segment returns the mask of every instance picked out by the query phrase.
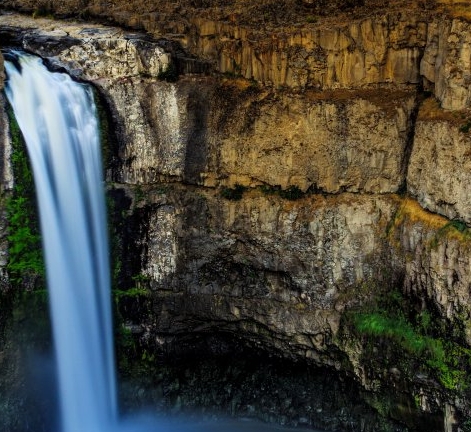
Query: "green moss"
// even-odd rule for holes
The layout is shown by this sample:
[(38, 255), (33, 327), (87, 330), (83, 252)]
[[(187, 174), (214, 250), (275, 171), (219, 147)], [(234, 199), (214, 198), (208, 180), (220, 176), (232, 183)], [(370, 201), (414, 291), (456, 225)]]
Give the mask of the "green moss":
[(262, 185), (261, 187), (260, 185), (260, 190), (263, 194), (268, 195), (278, 195), (281, 188), (279, 187), (272, 186), (268, 185)]
[(471, 121), (467, 121), (466, 123), (460, 126), (459, 131), (463, 133), (468, 133), (470, 131), (471, 127)]
[(50, 4), (46, 2), (43, 3), (38, 5), (38, 7), (33, 11), (32, 16), (33, 19), (42, 18), (54, 19), (54, 13), (51, 4)]
[(127, 319), (125, 319), (130, 310), (137, 309), (140, 311), (144, 310), (148, 310), (151, 292), (149, 288), (150, 277), (142, 274), (138, 274), (131, 278), (135, 285), (128, 288), (121, 289), (117, 288), (117, 282), (112, 290), (112, 295), (115, 307), (115, 336), (116, 352), (119, 370), (122, 375), (127, 376), (138, 374), (142, 372), (142, 364), (145, 365), (148, 359), (142, 359), (142, 348), (129, 328), (126, 324)]
[(297, 186), (293, 185), (283, 190), (280, 186), (261, 185), (260, 190), (266, 195), (277, 195), (284, 199), (291, 200), (295, 200), (300, 199), (307, 195), (308, 192), (304, 192)]
[(463, 221), (455, 220), (451, 220), (438, 229), (435, 235), (430, 242), (430, 246), (435, 249), (440, 243), (443, 238), (455, 238), (460, 241), (467, 242), (471, 239), (471, 230)]
[(468, 419), (463, 422), (462, 427), (463, 432), (471, 432), (471, 419)]
[(41, 245), (41, 241), (33, 177), (27, 154), (23, 137), (10, 107), (7, 109), (9, 120), (12, 145), (11, 163), (15, 182), (12, 194), (6, 201), (8, 224), (9, 258), (7, 266), (10, 281), (14, 284), (27, 284), (30, 289), (32, 284), (44, 287), (45, 269)]
[(280, 190), (279, 194), (281, 198), (283, 198), (289, 200), (296, 200), (301, 198), (305, 195), (304, 194), (300, 188), (296, 186), (289, 186), (288, 188), (284, 190)]
[[(430, 338), (423, 336), (416, 332), (412, 325), (406, 321), (403, 316), (389, 316), (381, 312), (374, 312), (370, 313), (363, 313), (355, 314), (353, 318), (353, 322), (357, 331), (364, 335), (383, 337), (393, 340), (409, 352), (415, 355), (420, 355), (429, 349), (435, 352), (436, 347), (431, 342)], [(443, 355), (443, 349), (439, 354)]]
[(435, 377), (446, 390), (461, 392), (469, 388), (471, 381), (469, 373), (471, 362), (471, 350), (463, 346), (458, 337), (452, 337), (451, 332), (441, 323), (438, 317), (434, 318), (431, 312), (427, 310), (418, 312), (413, 309), (410, 303), (399, 293), (395, 291), (385, 296), (376, 303), (372, 303), (360, 310), (350, 312), (348, 319), (356, 335), (363, 341), (363, 345), (367, 352), (369, 346), (375, 346), (369, 342), (387, 341), (393, 352), (401, 354), (401, 358), (393, 359), (406, 365), (405, 369), (414, 372), (418, 369)]
[(119, 303), (121, 299), (126, 298), (136, 298), (142, 296), (148, 296), (150, 293), (150, 291), (144, 288), (136, 287), (132, 287), (132, 288), (125, 290), (114, 289), (112, 292), (115, 302)]
[(456, 220), (452, 220), (448, 224), (447, 223), (443, 229), (445, 230), (449, 229), (453, 229), (469, 237), (471, 237), (471, 231), (463, 221)]
[(11, 157), (11, 162), (14, 179), (14, 188), (7, 196), (3, 198), (8, 221), (7, 239), (9, 243), (7, 268), (9, 288), (0, 290), (0, 341), (4, 337), (6, 347), (20, 343), (21, 347), (32, 348), (36, 350), (49, 349), (52, 343), (51, 330), (48, 310), (47, 291), (45, 287), (45, 267), (43, 257), (33, 175), (29, 161), (24, 140), (15, 118), (11, 107), (7, 105), (7, 111), (12, 148)]
[(235, 184), (234, 188), (223, 188), (220, 193), (223, 198), (234, 201), (240, 200), (242, 198), (243, 194), (247, 188), (246, 187), (239, 184)]

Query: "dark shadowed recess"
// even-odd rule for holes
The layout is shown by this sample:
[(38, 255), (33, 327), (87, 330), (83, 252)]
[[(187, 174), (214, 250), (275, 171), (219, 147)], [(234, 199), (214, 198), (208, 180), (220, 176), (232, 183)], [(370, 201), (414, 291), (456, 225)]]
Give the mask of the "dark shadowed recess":
[(255, 342), (251, 345), (234, 335), (224, 334), (195, 334), (174, 339), (174, 343), (167, 345), (167, 351), (155, 358), (144, 351), (129, 367), (132, 372), (121, 380), (120, 395), (124, 412), (129, 412), (146, 407), (150, 410), (164, 415), (181, 416), (186, 420), (203, 421), (221, 421), (228, 418), (257, 420), (272, 426), (296, 427), (302, 430), (384, 432), (406, 432), (407, 428), (390, 420), (381, 418), (375, 410), (366, 404), (357, 383), (348, 377), (326, 367), (317, 367), (302, 360), (295, 361), (282, 358), (257, 347)]

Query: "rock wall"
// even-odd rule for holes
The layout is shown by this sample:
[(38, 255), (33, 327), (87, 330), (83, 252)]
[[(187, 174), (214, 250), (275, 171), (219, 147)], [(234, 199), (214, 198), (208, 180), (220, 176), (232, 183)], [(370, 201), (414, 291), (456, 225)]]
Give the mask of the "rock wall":
[[(430, 308), (439, 322), (457, 327), (464, 351), (471, 345), (469, 288), (471, 214), (467, 181), (468, 163), (467, 24), (463, 21), (392, 12), (379, 17), (365, 17), (328, 29), (323, 22), (304, 28), (295, 27), (267, 38), (264, 31), (211, 20), (206, 16), (193, 16), (188, 34), (172, 36), (173, 41), (152, 39), (146, 34), (124, 32), (118, 28), (0, 15), (1, 35), (46, 58), (52, 68), (64, 68), (77, 78), (93, 82), (110, 113), (108, 180), (116, 205), (120, 285), (126, 289), (138, 283), (148, 293), (147, 309), (128, 312), (128, 324), (140, 342), (158, 353), (190, 335), (214, 332), (229, 333), (287, 357), (304, 359), (354, 376), (369, 391), (388, 388), (420, 402), (415, 409), (424, 413), (458, 410), (455, 422), (449, 414), (445, 422), (447, 432), (471, 410), (462, 392), (445, 387), (433, 367), (418, 373), (387, 351), (394, 364), (368, 366), (366, 336), (343, 339), (347, 314), (399, 289), (420, 313)], [(209, 61), (220, 74), (186, 74), (175, 82), (161, 81), (162, 73), (181, 61), (193, 65), (192, 71), (205, 71)], [(162, 30), (156, 20), (142, 18), (141, 26)], [(174, 44), (178, 39), (187, 50)]]
[(470, 43), (469, 32), (470, 26), (468, 22), (458, 19), (442, 20), (436, 19), (429, 23), (428, 27), (426, 47), (421, 65), (421, 73), (432, 85), (435, 93), (443, 108), (453, 110), (460, 110), (469, 107), (470, 97), (468, 85), (470, 70), (470, 62), (469, 57)]
[(264, 184), (286, 188), (293, 185), (305, 191), (311, 188), (329, 193), (344, 191), (374, 193), (395, 192), (405, 183), (403, 158), (408, 148), (415, 107), (415, 91), (401, 92), (387, 92), (377, 99), (369, 92), (332, 92), (327, 99), (324, 94), (314, 92), (304, 97), (270, 91), (244, 83), (206, 79), (182, 79), (177, 86), (159, 82), (152, 82), (137, 78), (124, 83), (114, 82), (104, 89), (111, 97), (115, 114), (122, 128), (120, 135), (127, 137), (127, 145), (120, 154), (120, 166), (113, 180), (119, 182), (146, 184), (157, 181), (161, 175), (209, 187), (242, 185), (253, 186)]
[(471, 222), (470, 191), (468, 179), (471, 166), (469, 159), (470, 137), (467, 131), (467, 118), (460, 115), (455, 118), (427, 118), (426, 109), (424, 109), (424, 115), (419, 115), (415, 130), (414, 147), (408, 169), (408, 188), (411, 194), (415, 195), (423, 207), (444, 215), (450, 219), (458, 219), (470, 224)]
[(367, 19), (347, 24), (340, 28), (324, 27), (276, 33), (268, 41), (260, 31), (252, 29), (239, 29), (230, 24), (204, 20), (192, 22), (197, 29), (197, 36), (187, 44), (199, 55), (206, 56), (217, 53), (216, 65), (219, 71), (237, 73), (248, 79), (254, 79), (267, 85), (286, 86), (293, 88), (346, 88), (391, 82), (398, 84), (418, 83), (419, 79), (419, 66), (421, 50), (425, 42), (426, 32), (426, 23), (414, 17), (407, 17), (400, 14), (389, 14), (381, 18)]
[[(282, 200), (259, 191), (247, 192), (243, 200), (232, 202), (219, 197), (217, 193), (203, 190), (192, 192), (170, 187), (161, 194), (150, 193), (145, 207), (136, 210), (149, 227), (135, 243), (147, 246), (142, 249), (143, 275), (150, 279), (150, 285), (160, 299), (156, 303), (160, 308), (153, 319), (155, 328), (149, 328), (150, 333), (188, 331), (190, 323), (201, 331), (213, 327), (219, 331), (237, 332), (241, 328), (246, 336), (290, 353), (317, 359), (322, 355), (329, 357), (328, 347), (337, 333), (343, 310), (353, 303), (361, 301), (360, 287), (363, 282), (391, 284), (384, 274), (390, 255), (385, 237), (385, 229), (399, 203), (394, 197), (359, 196), (346, 194), (336, 197), (311, 196), (294, 202)], [(178, 310), (186, 310), (183, 317)]]

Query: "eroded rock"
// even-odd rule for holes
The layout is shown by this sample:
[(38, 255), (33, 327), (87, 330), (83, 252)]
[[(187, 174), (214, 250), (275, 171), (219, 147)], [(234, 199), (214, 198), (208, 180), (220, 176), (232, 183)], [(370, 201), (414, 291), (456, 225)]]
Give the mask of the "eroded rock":
[(469, 82), (471, 78), (471, 65), (470, 61), (471, 49), (470, 24), (464, 20), (456, 19), (436, 19), (429, 24), (425, 51), (421, 64), (421, 74), (431, 83), (436, 97), (440, 100), (442, 108), (450, 110), (459, 110), (469, 107), (470, 97)]
[(412, 195), (416, 197), (423, 207), (429, 210), (443, 215), (451, 219), (459, 219), (471, 225), (471, 191), (469, 181), (469, 174), (471, 170), (470, 151), (471, 141), (468, 131), (469, 127), (468, 112), (463, 112), (452, 114), (444, 111), (431, 99), (425, 102), (420, 111), (414, 134), (414, 143), (407, 174), (408, 189)]

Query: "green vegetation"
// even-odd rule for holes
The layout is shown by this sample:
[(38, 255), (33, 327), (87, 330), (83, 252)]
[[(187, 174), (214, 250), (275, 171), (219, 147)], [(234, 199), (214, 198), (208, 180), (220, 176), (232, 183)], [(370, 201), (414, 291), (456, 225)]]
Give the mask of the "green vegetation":
[(243, 194), (247, 188), (246, 187), (239, 184), (235, 184), (234, 188), (223, 188), (221, 191), (221, 196), (226, 199), (234, 201), (238, 201), (242, 198)]
[(469, 232), (469, 230), (467, 226), (464, 222), (457, 220), (451, 220), (445, 227), (445, 228), (449, 227), (453, 228), (459, 232), (462, 233)]
[(402, 316), (389, 316), (382, 313), (367, 313), (355, 315), (353, 321), (355, 328), (360, 334), (380, 338), (388, 339), (417, 360), (422, 359), (425, 365), (432, 371), (443, 386), (449, 390), (462, 390), (470, 384), (465, 370), (461, 366), (471, 365), (471, 350), (462, 347), (455, 343), (449, 342), (444, 339), (427, 336), (422, 334), (409, 322)]
[(296, 200), (301, 198), (305, 196), (309, 192), (304, 192), (298, 187), (293, 185), (284, 190), (277, 186), (261, 185), (260, 189), (264, 194), (269, 195), (277, 195), (284, 199), (291, 200)]
[(6, 268), (8, 275), (8, 281), (1, 281), (0, 294), (0, 338), (6, 351), (20, 341), (22, 347), (34, 348), (36, 350), (49, 349), (52, 341), (48, 309), (47, 294), (45, 287), (45, 268), (43, 258), (33, 176), (27, 155), (25, 143), (15, 118), (11, 107), (7, 106), (11, 140), (12, 144), (11, 161), (14, 180), (13, 190), (5, 197), (3, 197), (8, 223), (7, 239), (9, 243), (9, 254)]
[(150, 279), (147, 275), (139, 274), (131, 278), (135, 285), (127, 289), (121, 289), (117, 288), (117, 281), (113, 283), (112, 296), (114, 301), (115, 311), (115, 339), (117, 354), (117, 359), (120, 373), (127, 376), (144, 372), (148, 365), (151, 356), (140, 345), (133, 335), (131, 329), (124, 318), (124, 316), (128, 316), (132, 310), (147, 310), (151, 292), (148, 286)]
[[(427, 310), (416, 312), (411, 305), (397, 290), (387, 294), (375, 304), (371, 304), (363, 310), (351, 311), (348, 315), (348, 319), (356, 335), (362, 339), (365, 348), (369, 346), (376, 341), (377, 343), (386, 342), (398, 358), (392, 360), (406, 364), (411, 373), (419, 371), (435, 377), (446, 390), (462, 392), (471, 386), (471, 377), (469, 373), (471, 365), (471, 350), (463, 346), (456, 323), (444, 323)], [(451, 326), (455, 328), (453, 335), (450, 330)]]
[(144, 297), (149, 295), (149, 291), (147, 289), (135, 287), (132, 287), (131, 289), (125, 290), (114, 289), (112, 292), (115, 302), (119, 304), (120, 301), (125, 298), (136, 298), (140, 296), (144, 296)]
[(466, 419), (462, 425), (462, 428), (463, 432), (471, 432), (471, 419), (467, 419), (467, 421)]
[[(294, 201), (302, 198), (311, 192), (303, 192), (299, 187), (292, 185), (285, 189), (283, 189), (279, 186), (262, 185), (259, 188), (262, 193), (266, 195), (277, 195), (283, 199), (290, 200)], [(221, 190), (220, 195), (224, 198), (230, 200), (236, 201), (242, 198), (244, 193), (248, 188), (239, 184), (235, 184), (234, 188), (225, 187)]]
[(471, 238), (471, 230), (464, 222), (457, 220), (451, 220), (438, 229), (430, 244), (433, 247), (437, 247), (441, 239), (446, 236), (447, 237), (457, 238), (461, 241), (469, 241)]
[(306, 18), (306, 22), (309, 23), (315, 23), (317, 22), (319, 18), (315, 16), (311, 15), (308, 15)]
[(148, 276), (141, 274), (134, 276), (131, 279), (135, 282), (135, 286), (125, 290), (121, 290), (115, 287), (112, 291), (113, 296), (115, 301), (118, 305), (121, 300), (126, 298), (131, 299), (129, 298), (147, 297), (150, 293), (149, 288), (148, 290), (147, 285), (150, 280)]
[[(279, 186), (262, 185), (258, 188), (263, 194), (268, 195), (276, 195), (283, 199), (290, 200), (294, 201), (302, 198), (312, 192), (304, 192), (298, 187), (293, 185), (288, 187), (287, 189), (283, 189)], [(239, 184), (235, 184), (233, 188), (226, 187), (221, 190), (220, 195), (224, 198), (230, 200), (236, 201), (242, 198), (244, 193), (248, 188)]]
[(33, 11), (32, 16), (33, 19), (42, 18), (54, 19), (54, 15), (53, 11), (52, 4), (46, 1), (44, 1), (39, 3), (35, 10)]
[(41, 242), (34, 187), (34, 182), (32, 172), (27, 155), (25, 144), (11, 108), (8, 111), (12, 143), (11, 161), (15, 182), (12, 194), (6, 201), (6, 205), (8, 221), (9, 260), (7, 266), (10, 281), (14, 284), (22, 284), (29, 288), (33, 288), (37, 286), (44, 287), (45, 269), (41, 246)]
[(291, 200), (296, 200), (301, 198), (305, 195), (299, 187), (295, 186), (289, 186), (287, 189), (279, 191), (279, 196), (284, 199)]
[(460, 126), (459, 131), (463, 133), (468, 133), (470, 131), (471, 127), (471, 120), (467, 121), (467, 122)]

